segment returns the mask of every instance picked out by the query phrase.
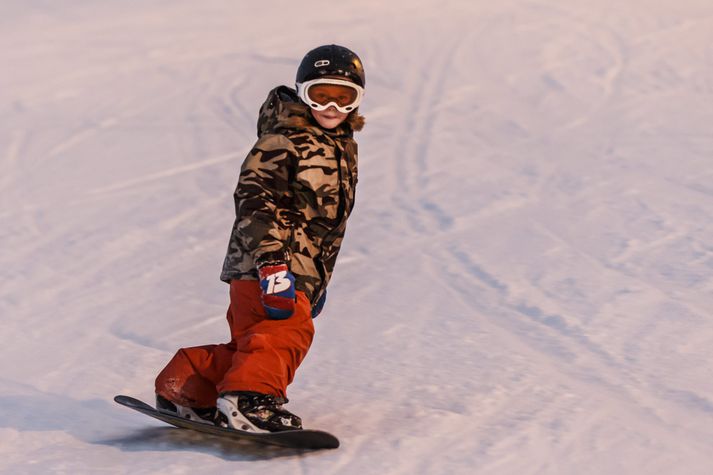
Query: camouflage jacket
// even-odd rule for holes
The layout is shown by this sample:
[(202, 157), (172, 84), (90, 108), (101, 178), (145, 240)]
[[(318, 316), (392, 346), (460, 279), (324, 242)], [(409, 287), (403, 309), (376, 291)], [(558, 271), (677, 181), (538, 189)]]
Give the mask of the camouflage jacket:
[(320, 298), (329, 282), (345, 232), (347, 220), (353, 208), (357, 181), (357, 145), (353, 138), (353, 131), (363, 128), (364, 120), (356, 110), (335, 130), (322, 129), (313, 118), (307, 106), (300, 102), (294, 90), (284, 86), (272, 90), (260, 110), (258, 122), (258, 140), (242, 164), (239, 180), (234, 196), (236, 215), (221, 275), (222, 281), (257, 279), (256, 262), (285, 259), (296, 279), (296, 289), (304, 292), (313, 304)]

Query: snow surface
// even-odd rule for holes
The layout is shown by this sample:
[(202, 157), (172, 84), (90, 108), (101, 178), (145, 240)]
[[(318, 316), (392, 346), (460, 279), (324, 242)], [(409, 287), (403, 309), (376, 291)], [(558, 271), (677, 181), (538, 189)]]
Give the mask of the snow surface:
[[(710, 0), (456, 0), (394, 2), (117, 0), (2, 0), (0, 34), (0, 473), (514, 474), (711, 474), (713, 470), (713, 5)], [(231, 198), (241, 160), (255, 139), (256, 111), (271, 86), (291, 82), (300, 57), (310, 48), (328, 42), (344, 43), (359, 52), (367, 65), (366, 128), (361, 134), (358, 201), (312, 350), (290, 389), (291, 407), (310, 427), (326, 429), (341, 437), (340, 450), (309, 453), (232, 444), (173, 429), (112, 403), (117, 392), (152, 400), (154, 377), (178, 347), (226, 341), (227, 286), (217, 280), (234, 214)]]

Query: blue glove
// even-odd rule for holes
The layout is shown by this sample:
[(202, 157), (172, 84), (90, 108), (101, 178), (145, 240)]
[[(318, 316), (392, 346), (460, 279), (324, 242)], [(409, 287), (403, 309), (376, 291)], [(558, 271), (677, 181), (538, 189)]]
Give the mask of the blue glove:
[(311, 315), (313, 319), (317, 317), (321, 312), (323, 308), (326, 301), (326, 295), (327, 291), (325, 290), (319, 299), (312, 308)]

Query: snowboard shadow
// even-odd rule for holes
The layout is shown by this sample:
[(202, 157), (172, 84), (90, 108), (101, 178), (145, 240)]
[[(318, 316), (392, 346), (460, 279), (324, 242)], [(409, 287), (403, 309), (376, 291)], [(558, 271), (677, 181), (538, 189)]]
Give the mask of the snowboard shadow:
[(131, 434), (116, 438), (101, 440), (94, 443), (111, 446), (127, 452), (154, 451), (183, 451), (207, 453), (217, 456), (227, 461), (252, 461), (269, 460), (287, 457), (302, 457), (317, 453), (321, 451), (311, 450), (286, 448), (261, 444), (244, 440), (227, 440), (221, 437), (168, 426), (166, 427), (148, 427), (136, 430)]

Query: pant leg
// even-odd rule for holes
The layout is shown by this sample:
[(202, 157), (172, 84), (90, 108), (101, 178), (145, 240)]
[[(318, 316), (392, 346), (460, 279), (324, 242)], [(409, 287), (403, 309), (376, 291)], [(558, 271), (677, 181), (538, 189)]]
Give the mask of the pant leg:
[(269, 320), (260, 301), (261, 290), (257, 281), (243, 281), (233, 280), (231, 284), (231, 336), (236, 345), (236, 350), (232, 357), (231, 366), (218, 386), (218, 392), (233, 391), (253, 391), (282, 397), (286, 397), (286, 388), (292, 382), (295, 372), (307, 353), (313, 339), (314, 329), (311, 314), (311, 304), (303, 292), (297, 292), (296, 312), (290, 318), (283, 320)]
[[(177, 404), (186, 406), (203, 408), (214, 407), (217, 397), (217, 385), (223, 378), (226, 371), (230, 368), (235, 347), (235, 341), (226, 344), (208, 345), (180, 349), (157, 377), (155, 383), (156, 393)], [(231, 314), (232, 309), (228, 307), (226, 318), (230, 324), (233, 319)]]
[(229, 343), (219, 345), (210, 345), (180, 349), (173, 358), (157, 377), (155, 384), (156, 393), (177, 404), (193, 407), (203, 408), (214, 407), (218, 393), (216, 388), (217, 384), (230, 366), (234, 350)]

